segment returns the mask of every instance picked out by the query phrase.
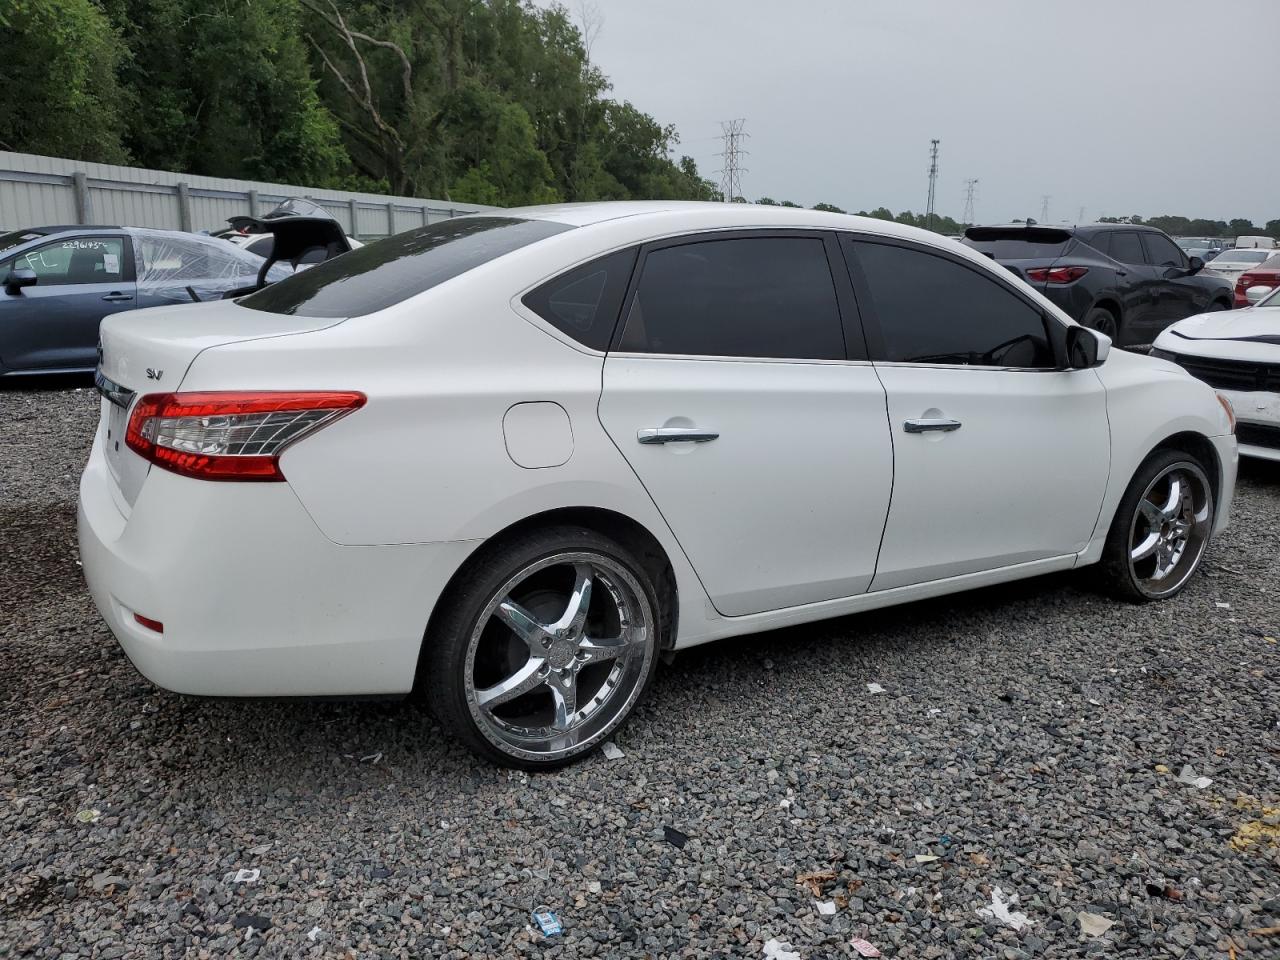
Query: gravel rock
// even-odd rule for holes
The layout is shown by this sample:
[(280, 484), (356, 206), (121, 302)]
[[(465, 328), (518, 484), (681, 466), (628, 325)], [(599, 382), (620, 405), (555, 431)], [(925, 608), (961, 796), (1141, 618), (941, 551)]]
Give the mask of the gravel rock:
[[(594, 756), (566, 770), (534, 776), (485, 766), (444, 738), (421, 704), (205, 701), (163, 693), (136, 674), (96, 615), (76, 563), (75, 489), (99, 407), (84, 381), (0, 390), (0, 863), (0, 957), (470, 957), (760, 957), (767, 940), (786, 942), (804, 958), (851, 956), (850, 937), (863, 936), (889, 957), (1179, 957), (1277, 957), (1277, 939), (1248, 932), (1280, 923), (1280, 844), (1271, 825), (1280, 802), (1280, 647), (1266, 639), (1280, 636), (1280, 465), (1243, 462), (1232, 527), (1211, 549), (1202, 574), (1174, 601), (1137, 607), (1103, 600), (1077, 575), (1063, 575), (697, 648), (660, 671), (648, 698), (617, 738), (625, 763)], [(978, 915), (998, 886), (1031, 921), (1020, 931)], [(819, 916), (797, 874), (831, 871), (819, 899), (839, 904), (835, 916)], [(565, 932), (549, 941), (533, 930), (531, 910), (542, 905), (556, 911)], [(1103, 938), (1081, 936), (1081, 911), (1115, 920)], [(1213, 784), (1196, 790), (1176, 779), (1187, 764)], [(262, 872), (255, 884), (225, 882), (247, 863)], [(676, 824), (688, 843), (675, 847), (663, 828)]]

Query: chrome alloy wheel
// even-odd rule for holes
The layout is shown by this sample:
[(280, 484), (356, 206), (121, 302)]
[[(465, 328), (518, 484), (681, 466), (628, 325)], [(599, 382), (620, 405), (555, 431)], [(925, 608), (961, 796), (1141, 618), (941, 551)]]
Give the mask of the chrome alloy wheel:
[(602, 738), (627, 715), (643, 687), (655, 652), (655, 613), (646, 593), (629, 570), (607, 555), (594, 552), (565, 552), (540, 559), (520, 569), (495, 592), (483, 609), (468, 640), (465, 662), (464, 689), (467, 706), (481, 733), (504, 753), (527, 759), (552, 760)]
[(1188, 462), (1178, 462), (1171, 465), (1153, 479), (1138, 502), (1131, 524), (1128, 543), (1130, 572), (1138, 589), (1148, 597), (1157, 598), (1177, 591), (1195, 571), (1209, 541), (1214, 514), (1212, 491), (1206, 476), (1198, 466)]

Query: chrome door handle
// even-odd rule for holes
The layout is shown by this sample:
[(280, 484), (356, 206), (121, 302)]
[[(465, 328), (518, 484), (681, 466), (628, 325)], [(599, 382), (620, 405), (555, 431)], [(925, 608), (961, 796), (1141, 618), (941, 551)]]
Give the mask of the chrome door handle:
[(904, 422), (904, 430), (908, 433), (943, 432), (952, 432), (958, 430), (962, 425), (960, 421), (949, 419), (909, 419)]
[(114, 292), (103, 296), (101, 299), (108, 302), (120, 302), (132, 300), (134, 296)]
[(663, 444), (673, 442), (685, 442), (704, 443), (718, 438), (719, 433), (698, 428), (670, 427), (646, 428), (638, 430), (637, 435), (638, 442), (642, 444)]

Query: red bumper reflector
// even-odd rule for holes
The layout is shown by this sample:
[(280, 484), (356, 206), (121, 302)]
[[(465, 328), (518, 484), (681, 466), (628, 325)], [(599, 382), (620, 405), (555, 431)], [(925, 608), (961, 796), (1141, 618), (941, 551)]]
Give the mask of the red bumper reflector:
[(164, 629), (163, 623), (159, 621), (146, 617), (141, 614), (135, 612), (134, 617), (135, 621), (144, 627), (157, 633), (163, 633)]

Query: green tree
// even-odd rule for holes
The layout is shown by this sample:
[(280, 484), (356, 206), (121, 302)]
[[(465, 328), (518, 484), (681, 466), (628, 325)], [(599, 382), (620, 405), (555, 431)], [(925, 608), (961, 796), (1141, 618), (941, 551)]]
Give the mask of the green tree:
[(133, 55), (120, 72), (132, 104), (125, 123), (124, 141), (137, 161), (145, 166), (219, 176), (273, 180), (322, 186), (337, 181), (350, 167), (334, 116), (321, 104), (301, 34), (296, 0), (255, 0), (251, 3), (209, 3), (204, 0), (104, 0)]
[(839, 207), (829, 203), (823, 202), (819, 202), (812, 207), (813, 210), (818, 211), (829, 212), (843, 214), (847, 212)]
[(1228, 228), (1228, 236), (1257, 235), (1261, 232), (1255, 227), (1251, 220), (1242, 218), (1237, 218), (1229, 221)]
[(129, 55), (123, 41), (101, 10), (90, 0), (6, 0), (0, 18), (0, 83), (5, 93), (0, 98), (0, 143), (4, 148), (90, 161), (124, 163), (129, 159), (120, 134), (128, 100), (117, 82), (117, 71)]

